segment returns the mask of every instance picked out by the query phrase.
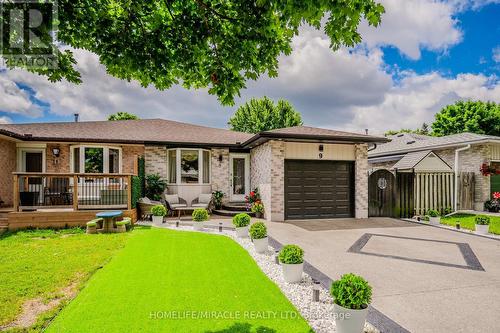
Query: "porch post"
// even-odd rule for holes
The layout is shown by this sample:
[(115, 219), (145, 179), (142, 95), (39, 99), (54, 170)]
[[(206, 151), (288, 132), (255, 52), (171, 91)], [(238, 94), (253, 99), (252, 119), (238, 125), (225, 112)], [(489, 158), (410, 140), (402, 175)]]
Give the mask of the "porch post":
[(74, 211), (78, 211), (78, 177), (77, 175), (73, 175), (73, 209)]
[(14, 174), (13, 177), (13, 208), (16, 213), (19, 209), (19, 178), (17, 174)]
[(127, 178), (128, 180), (127, 195), (128, 199), (127, 202), (128, 210), (131, 210), (132, 208), (132, 176), (130, 175), (129, 174)]

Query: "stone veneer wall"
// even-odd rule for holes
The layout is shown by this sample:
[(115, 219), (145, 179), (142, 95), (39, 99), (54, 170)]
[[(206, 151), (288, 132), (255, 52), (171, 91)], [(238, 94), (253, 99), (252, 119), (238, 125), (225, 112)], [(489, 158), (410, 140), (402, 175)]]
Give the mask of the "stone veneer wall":
[[(230, 190), (230, 181), (229, 158), (229, 148), (215, 148), (211, 150), (211, 177), (212, 191), (221, 190), (224, 194), (223, 201), (226, 202), (229, 200)], [(219, 156), (223, 157), (221, 161), (219, 161)]]
[(159, 174), (162, 178), (167, 179), (167, 150), (165, 146), (158, 146), (146, 145), (144, 154), (145, 158), (145, 174)]
[(2, 173), (0, 177), (0, 199), (4, 201), (3, 205), (7, 206), (11, 206), (13, 203), (13, 179), (12, 172), (16, 172), (16, 146), (15, 142), (0, 139), (0, 169)]
[(271, 172), (272, 152), (272, 148), (270, 142), (265, 143), (252, 149), (250, 153), (250, 158), (251, 170), (250, 174), (251, 189), (258, 188), (265, 208), (265, 217), (267, 220), (271, 220), (272, 213), (271, 204)]
[(369, 168), (367, 159), (368, 155), (368, 148), (367, 144), (356, 144), (355, 147), (355, 212), (355, 218), (368, 218), (368, 168)]

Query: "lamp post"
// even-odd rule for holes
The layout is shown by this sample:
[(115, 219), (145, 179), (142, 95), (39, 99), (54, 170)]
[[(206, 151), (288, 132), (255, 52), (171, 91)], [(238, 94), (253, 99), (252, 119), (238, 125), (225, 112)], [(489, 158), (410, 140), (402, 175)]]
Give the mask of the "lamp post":
[(219, 222), (219, 232), (222, 232), (223, 229), (222, 224), (223, 226), (222, 222)]
[(316, 280), (313, 279), (313, 289), (312, 298), (313, 302), (319, 302), (320, 294), (320, 282)]
[(279, 265), (279, 252), (277, 249), (275, 252), (275, 263)]

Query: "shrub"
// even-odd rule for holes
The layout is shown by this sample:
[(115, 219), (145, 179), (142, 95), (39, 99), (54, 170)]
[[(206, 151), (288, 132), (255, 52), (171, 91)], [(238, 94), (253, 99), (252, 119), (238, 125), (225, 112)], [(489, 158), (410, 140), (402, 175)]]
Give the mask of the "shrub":
[(267, 229), (264, 223), (262, 222), (258, 222), (253, 224), (250, 226), (249, 232), (252, 239), (261, 239), (267, 237)]
[(193, 211), (192, 216), (193, 221), (197, 222), (201, 222), (206, 221), (209, 219), (209, 215), (207, 210), (203, 208), (198, 208)]
[(432, 209), (428, 211), (427, 215), (430, 217), (439, 217), (440, 215), (438, 211), (436, 210), (432, 210)]
[(264, 207), (262, 203), (263, 202), (258, 201), (253, 204), (251, 208), (251, 211), (255, 213), (263, 213), (264, 211)]
[(348, 273), (343, 275), (340, 280), (334, 281), (332, 284), (330, 292), (336, 304), (345, 308), (358, 310), (366, 308), (371, 301), (372, 295), (372, 288), (365, 279), (352, 273)]
[(132, 208), (136, 208), (138, 200), (143, 197), (142, 187), (141, 182), (141, 178), (137, 176), (132, 176)]
[(161, 200), (161, 195), (164, 191), (167, 185), (165, 181), (157, 174), (151, 174), (146, 176), (146, 196), (151, 199), (157, 201)]
[(452, 213), (453, 211), (454, 210), (450, 207), (448, 207), (444, 209), (444, 215), (448, 215)]
[(490, 217), (485, 215), (479, 215), (475, 217), (475, 224), (480, 225), (489, 225), (490, 223)]
[(166, 215), (167, 213), (167, 212), (166, 208), (162, 205), (156, 205), (152, 207), (151, 211), (154, 217), (155, 216), (162, 216), (162, 217)]
[(217, 208), (215, 209), (220, 209), (222, 206), (222, 201), (224, 194), (222, 191), (214, 191), (212, 194), (212, 195), (214, 202), (214, 206)]
[(239, 213), (233, 217), (232, 222), (235, 226), (236, 227), (245, 227), (249, 225), (250, 223), (250, 217), (248, 214), (244, 213)]
[(280, 250), (279, 255), (279, 260), (281, 263), (288, 264), (298, 264), (303, 263), (303, 258), (304, 252), (299, 246), (295, 245), (286, 245)]
[(429, 217), (430, 216), (426, 215), (422, 217), (422, 220), (428, 222), (430, 221)]

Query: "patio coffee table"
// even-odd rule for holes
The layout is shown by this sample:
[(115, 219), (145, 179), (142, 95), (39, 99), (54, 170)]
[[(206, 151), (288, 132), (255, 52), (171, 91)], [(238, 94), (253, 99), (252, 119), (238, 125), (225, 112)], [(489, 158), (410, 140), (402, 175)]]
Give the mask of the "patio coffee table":
[(186, 211), (191, 211), (195, 209), (194, 207), (177, 207), (173, 209), (175, 210), (173, 211), (178, 211), (178, 220), (180, 220), (181, 212)]
[(122, 216), (124, 212), (120, 211), (108, 211), (106, 212), (101, 212), (96, 214), (96, 217), (101, 218), (103, 218), (103, 228), (99, 230), (100, 232), (105, 233), (109, 233), (117, 231), (114, 227), (114, 223), (116, 218)]

